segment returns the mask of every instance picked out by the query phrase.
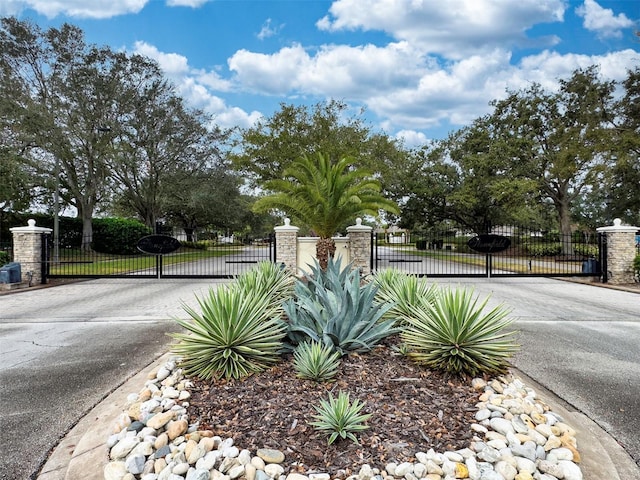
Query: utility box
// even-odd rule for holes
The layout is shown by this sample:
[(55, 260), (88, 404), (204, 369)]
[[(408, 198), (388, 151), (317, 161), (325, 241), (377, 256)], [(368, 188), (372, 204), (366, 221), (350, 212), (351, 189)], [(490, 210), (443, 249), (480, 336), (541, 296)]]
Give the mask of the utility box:
[(16, 262), (12, 262), (0, 267), (0, 283), (10, 284), (11, 283), (21, 283), (21, 264)]

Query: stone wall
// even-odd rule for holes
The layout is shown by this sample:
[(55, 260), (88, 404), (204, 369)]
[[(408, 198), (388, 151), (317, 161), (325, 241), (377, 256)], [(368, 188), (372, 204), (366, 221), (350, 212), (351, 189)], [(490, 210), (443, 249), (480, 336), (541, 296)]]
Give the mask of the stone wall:
[[(296, 236), (300, 228), (290, 225), (290, 221), (287, 217), (284, 226), (274, 227), (276, 238), (276, 262), (282, 264), (292, 273), (299, 274), (301, 269), (306, 267), (297, 263), (309, 263), (309, 257), (307, 253), (300, 255), (308, 250), (301, 247), (300, 242), (309, 242), (308, 238), (300, 239)], [(371, 273), (371, 237), (372, 227), (363, 226), (359, 217), (354, 226), (347, 227), (348, 235), (346, 239), (346, 248), (342, 248), (343, 241), (338, 241), (337, 253), (341, 251), (346, 250), (343, 260), (347, 263), (351, 262), (354, 268), (358, 268), (363, 276)]]

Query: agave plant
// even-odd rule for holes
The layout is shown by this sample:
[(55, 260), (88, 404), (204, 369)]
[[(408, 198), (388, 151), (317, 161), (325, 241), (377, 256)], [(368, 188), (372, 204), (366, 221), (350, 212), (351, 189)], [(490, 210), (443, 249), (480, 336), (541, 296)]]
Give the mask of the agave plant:
[(395, 321), (382, 318), (392, 305), (381, 305), (374, 301), (377, 288), (372, 283), (361, 286), (359, 270), (347, 266), (346, 271), (341, 269), (341, 260), (330, 257), (326, 270), (321, 269), (317, 261), (313, 270), (314, 275), (303, 281), (297, 281), (294, 290), (294, 298), (284, 303), (284, 311), (288, 318), (287, 338), (293, 346), (308, 340), (321, 343), (343, 354), (353, 351), (360, 352), (370, 351), (384, 338), (398, 331), (394, 326)]
[(241, 378), (256, 372), (262, 371), (278, 361), (286, 331), (286, 325), (279, 317), (280, 307), (272, 302), (270, 296), (264, 293), (249, 295), (241, 288), (230, 286), (209, 290), (208, 296), (197, 299), (200, 311), (186, 305), (183, 307), (191, 318), (175, 320), (190, 333), (175, 333), (171, 335), (180, 342), (173, 347), (174, 352), (181, 356), (183, 367), (186, 373), (207, 379), (214, 377)]
[(350, 404), (349, 394), (341, 391), (336, 399), (330, 392), (328, 400), (321, 400), (319, 407), (314, 407), (317, 413), (314, 417), (314, 421), (310, 422), (317, 430), (330, 433), (328, 440), (328, 444), (332, 444), (338, 437), (344, 439), (348, 438), (357, 443), (359, 443), (353, 432), (359, 432), (369, 428), (363, 423), (370, 418), (372, 414), (359, 414), (364, 405), (357, 400)]
[(293, 363), (298, 377), (313, 380), (319, 382), (327, 381), (333, 378), (337, 373), (340, 362), (340, 353), (335, 351), (329, 347), (316, 342), (303, 342), (295, 349)]
[(401, 333), (401, 338), (407, 346), (409, 358), (429, 367), (457, 374), (477, 375), (481, 373), (496, 374), (505, 372), (508, 367), (508, 360), (519, 347), (514, 341), (515, 331), (504, 331), (513, 322), (507, 317), (511, 312), (501, 304), (485, 313), (485, 309), (489, 296), (479, 303), (472, 289), (458, 288), (446, 288), (439, 293), (431, 304), (424, 304), (405, 318), (406, 323)]
[(438, 290), (435, 284), (430, 285), (424, 280), (413, 275), (409, 275), (399, 270), (389, 268), (380, 270), (373, 275), (373, 282), (378, 288), (376, 299), (379, 303), (385, 303), (393, 305), (384, 317), (397, 319), (409, 316), (424, 303), (429, 304), (433, 302)]

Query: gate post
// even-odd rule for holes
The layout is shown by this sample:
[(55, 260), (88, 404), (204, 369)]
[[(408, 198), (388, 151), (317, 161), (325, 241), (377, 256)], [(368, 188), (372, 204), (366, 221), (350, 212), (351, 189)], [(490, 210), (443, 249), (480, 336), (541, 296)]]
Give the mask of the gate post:
[(362, 225), (362, 218), (356, 218), (356, 225), (350, 226), (346, 229), (348, 233), (350, 258), (353, 268), (358, 268), (362, 276), (370, 275), (371, 271), (372, 227), (364, 225)]
[(632, 264), (636, 253), (635, 236), (640, 227), (622, 225), (621, 219), (615, 218), (612, 226), (602, 227), (596, 228), (597, 232), (604, 234), (606, 236), (607, 252), (606, 264), (607, 272), (603, 273), (603, 280), (613, 284), (621, 284), (634, 283), (634, 274)]
[(299, 227), (291, 226), (289, 217), (284, 219), (284, 225), (274, 227), (276, 246), (277, 244), (275, 262), (284, 265), (284, 267), (294, 275), (297, 273), (297, 234), (299, 230)]
[(51, 228), (35, 227), (36, 221), (29, 218), (27, 227), (16, 227), (10, 228), (13, 238), (13, 252), (14, 262), (21, 264), (21, 281), (30, 283), (46, 283), (46, 279), (43, 273), (43, 236), (52, 232)]

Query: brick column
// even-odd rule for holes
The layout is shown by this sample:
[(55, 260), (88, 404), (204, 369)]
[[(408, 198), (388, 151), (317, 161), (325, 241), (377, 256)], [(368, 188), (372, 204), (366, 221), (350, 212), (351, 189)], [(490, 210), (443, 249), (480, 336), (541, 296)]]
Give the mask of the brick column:
[(607, 249), (607, 258), (608, 282), (612, 284), (621, 284), (634, 283), (634, 274), (632, 266), (633, 261), (636, 254), (635, 241), (635, 236), (640, 227), (622, 225), (621, 219), (615, 218), (613, 226), (602, 227), (596, 228), (597, 231), (606, 235)]
[(42, 270), (42, 261), (43, 235), (53, 232), (51, 228), (35, 227), (36, 221), (30, 218), (27, 227), (18, 227), (10, 228), (13, 238), (13, 261), (21, 264), (21, 279), (24, 283), (31, 281), (32, 284), (36, 284), (45, 283)]
[(362, 225), (362, 218), (356, 218), (356, 225), (347, 227), (349, 242), (349, 252), (350, 258), (353, 268), (359, 268), (362, 276), (371, 274), (371, 237), (372, 227)]
[(290, 226), (290, 218), (285, 218), (284, 225), (282, 226), (278, 226), (274, 228), (276, 240), (276, 262), (284, 265), (286, 269), (295, 275), (297, 272), (297, 250), (298, 246), (297, 241), (297, 235), (300, 227)]

